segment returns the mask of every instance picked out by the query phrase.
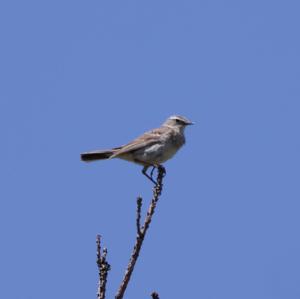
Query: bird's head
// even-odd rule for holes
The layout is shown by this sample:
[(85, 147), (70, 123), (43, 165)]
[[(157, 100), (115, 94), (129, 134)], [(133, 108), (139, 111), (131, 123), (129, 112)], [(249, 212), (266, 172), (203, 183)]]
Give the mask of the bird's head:
[(186, 126), (194, 124), (193, 122), (192, 122), (186, 118), (182, 116), (177, 115), (173, 115), (168, 118), (163, 125), (166, 126), (178, 129), (183, 130)]

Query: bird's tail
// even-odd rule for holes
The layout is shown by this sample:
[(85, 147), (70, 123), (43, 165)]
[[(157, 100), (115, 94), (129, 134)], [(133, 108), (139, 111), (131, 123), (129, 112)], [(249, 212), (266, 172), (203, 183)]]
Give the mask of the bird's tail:
[(92, 162), (92, 161), (108, 159), (113, 155), (114, 151), (112, 150), (97, 150), (99, 151), (95, 151), (89, 152), (81, 153), (81, 160), (87, 162)]

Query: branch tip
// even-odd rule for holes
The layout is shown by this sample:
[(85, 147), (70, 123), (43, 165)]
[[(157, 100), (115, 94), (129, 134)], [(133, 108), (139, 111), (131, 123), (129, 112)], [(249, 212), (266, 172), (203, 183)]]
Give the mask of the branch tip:
[(140, 238), (141, 234), (141, 227), (140, 223), (141, 217), (142, 199), (143, 198), (139, 196), (137, 199), (137, 209), (136, 222), (137, 234)]
[(159, 294), (156, 292), (154, 292), (151, 294), (152, 298), (153, 299), (159, 299)]
[(108, 271), (110, 270), (110, 266), (106, 259), (107, 253), (107, 248), (104, 247), (102, 251), (102, 256), (101, 253), (101, 236), (98, 234), (96, 237), (96, 249), (97, 259), (96, 261), (98, 269), (98, 284), (97, 295), (97, 299), (105, 299), (106, 287)]

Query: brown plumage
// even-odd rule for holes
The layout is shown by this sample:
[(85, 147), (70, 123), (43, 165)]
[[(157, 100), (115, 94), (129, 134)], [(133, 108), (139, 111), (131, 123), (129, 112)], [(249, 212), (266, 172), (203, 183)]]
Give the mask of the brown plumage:
[(102, 160), (114, 158), (118, 158), (139, 164), (144, 166), (143, 173), (144, 174), (153, 181), (152, 177), (148, 176), (146, 173), (148, 167), (152, 166), (155, 168), (174, 156), (174, 155), (181, 147), (185, 143), (184, 130), (187, 125), (191, 125), (192, 122), (181, 116), (171, 116), (165, 121), (161, 127), (147, 132), (125, 145), (107, 150), (98, 150), (90, 152), (81, 153), (81, 161), (90, 162), (97, 160)]

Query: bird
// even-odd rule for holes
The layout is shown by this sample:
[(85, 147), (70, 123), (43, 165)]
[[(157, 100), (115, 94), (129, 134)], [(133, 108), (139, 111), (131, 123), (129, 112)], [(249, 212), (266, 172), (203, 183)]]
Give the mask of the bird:
[[(178, 115), (172, 115), (158, 128), (146, 132), (127, 144), (107, 150), (98, 150), (81, 153), (81, 160), (85, 162), (91, 162), (99, 160), (103, 160), (117, 158), (129, 161), (143, 166), (142, 173), (144, 175), (155, 184), (157, 183), (153, 178), (153, 173), (154, 169), (162, 167), (164, 169), (162, 164), (173, 157), (176, 153), (185, 143), (185, 139), (184, 132), (186, 127), (195, 123), (182, 116)], [(152, 166), (151, 174), (149, 175), (146, 171)]]

